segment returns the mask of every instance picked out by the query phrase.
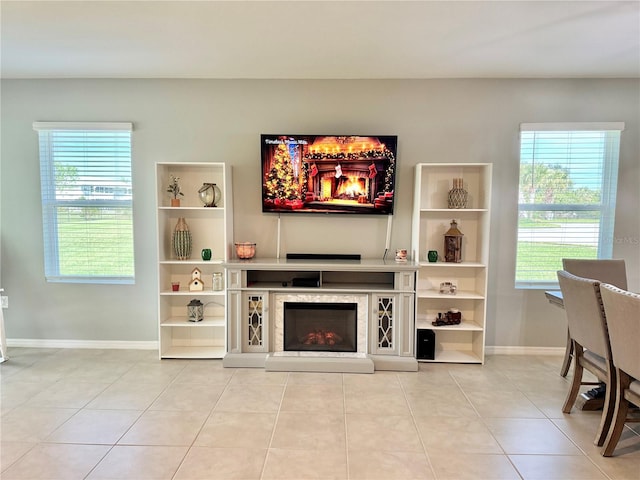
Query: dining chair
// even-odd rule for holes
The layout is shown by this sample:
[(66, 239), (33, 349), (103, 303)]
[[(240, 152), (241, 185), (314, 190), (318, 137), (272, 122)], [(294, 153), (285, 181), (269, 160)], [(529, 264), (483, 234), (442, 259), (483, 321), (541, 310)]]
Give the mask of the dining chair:
[(580, 277), (594, 279), (604, 283), (611, 284), (626, 291), (627, 287), (626, 265), (624, 259), (586, 259), (562, 258), (563, 270)]
[(605, 314), (600, 294), (600, 284), (598, 280), (583, 278), (561, 270), (557, 274), (562, 293), (568, 322), (570, 338), (574, 347), (574, 372), (571, 385), (562, 409), (563, 413), (570, 413), (582, 385), (598, 385), (598, 382), (583, 381), (583, 374), (585, 369), (606, 385), (605, 399), (600, 424), (594, 442), (597, 446), (602, 446), (608, 433), (612, 418), (615, 402), (615, 390), (611, 387), (615, 382), (615, 373), (611, 359), (611, 351)]
[[(576, 276), (598, 280), (603, 283), (611, 284), (623, 289), (627, 290), (627, 281), (625, 261), (621, 259), (594, 259), (564, 258), (562, 261), (564, 270)], [(561, 376), (566, 376), (569, 370), (573, 356), (573, 346), (568, 334), (565, 355), (561, 369)]]
[(611, 285), (603, 284), (601, 288), (602, 301), (605, 309), (610, 339), (613, 364), (615, 369), (615, 405), (612, 423), (606, 438), (602, 454), (607, 457), (613, 455), (626, 422), (640, 422), (640, 418), (636, 417), (632, 418), (628, 417), (630, 403), (640, 406), (640, 295), (623, 290)]

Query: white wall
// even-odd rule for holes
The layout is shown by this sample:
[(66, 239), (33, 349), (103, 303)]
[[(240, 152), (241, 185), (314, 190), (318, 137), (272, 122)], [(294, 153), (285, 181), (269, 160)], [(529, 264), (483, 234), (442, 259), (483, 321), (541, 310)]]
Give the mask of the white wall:
[[(564, 346), (566, 325), (562, 312), (547, 303), (541, 291), (522, 291), (513, 289), (517, 207), (518, 131), (520, 122), (625, 121), (622, 144), (614, 256), (627, 259), (631, 289), (640, 290), (640, 168), (639, 155), (640, 80), (437, 80), (373, 81), (93, 80), (3, 80), (1, 87), (1, 276), (11, 307), (5, 312), (7, 336), (11, 339), (35, 339), (129, 341), (156, 341), (156, 265), (154, 163), (160, 161), (225, 161), (233, 166), (235, 239), (258, 242), (258, 256), (275, 256), (276, 216), (261, 214), (259, 140), (260, 133), (396, 134), (399, 138), (396, 209), (391, 248), (410, 247), (413, 166), (420, 162), (494, 162), (494, 183), (487, 346)], [(33, 121), (133, 121), (133, 148), (136, 284), (131, 286), (57, 284), (44, 282), (37, 136), (31, 127)], [(307, 216), (282, 218), (282, 251), (361, 253), (366, 257), (380, 257), (384, 246), (386, 218), (320, 217)]]

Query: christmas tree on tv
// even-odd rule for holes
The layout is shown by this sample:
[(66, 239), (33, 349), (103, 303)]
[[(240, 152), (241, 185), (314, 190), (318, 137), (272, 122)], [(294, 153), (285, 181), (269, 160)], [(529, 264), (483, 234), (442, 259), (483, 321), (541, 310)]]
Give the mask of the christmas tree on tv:
[(268, 198), (276, 200), (294, 200), (299, 198), (299, 193), (298, 186), (295, 180), (293, 168), (287, 145), (283, 144), (278, 144), (274, 153), (272, 165), (266, 180), (266, 193)]

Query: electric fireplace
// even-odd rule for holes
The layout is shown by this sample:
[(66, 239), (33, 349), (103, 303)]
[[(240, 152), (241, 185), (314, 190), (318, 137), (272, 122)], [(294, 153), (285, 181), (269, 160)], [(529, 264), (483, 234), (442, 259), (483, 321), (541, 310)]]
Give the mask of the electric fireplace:
[(297, 292), (275, 294), (273, 298), (273, 345), (272, 350), (276, 355), (293, 357), (298, 356), (329, 357), (356, 357), (367, 354), (368, 323), (368, 298), (367, 294), (329, 293), (316, 294)]
[(227, 351), (222, 366), (236, 368), (263, 368), (268, 371), (306, 372), (372, 373), (376, 370), (416, 371), (418, 364), (415, 358), (415, 264), (411, 262), (400, 263), (369, 259), (359, 260), (321, 258), (324, 254), (314, 252), (304, 255), (315, 255), (308, 258), (287, 255), (286, 262), (279, 259), (263, 259), (258, 262), (235, 260), (229, 262), (227, 277), (229, 302), (227, 340)]
[(334, 352), (357, 352), (357, 303), (351, 303), (288, 302), (284, 302), (284, 332), (283, 347), (284, 351), (311, 351)]

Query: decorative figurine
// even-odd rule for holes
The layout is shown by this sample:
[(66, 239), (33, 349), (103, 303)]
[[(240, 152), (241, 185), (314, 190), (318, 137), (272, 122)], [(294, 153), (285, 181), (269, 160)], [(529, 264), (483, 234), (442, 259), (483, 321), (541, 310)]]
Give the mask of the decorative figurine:
[(440, 294), (448, 294), (455, 295), (457, 291), (457, 286), (451, 282), (444, 282), (440, 283), (440, 291), (439, 289)]
[(189, 291), (204, 291), (204, 284), (201, 278), (202, 273), (200, 269), (196, 267), (193, 269), (191, 274), (192, 278), (189, 284)]
[(434, 326), (457, 325), (461, 323), (462, 316), (458, 309), (453, 309), (453, 308), (448, 311), (444, 313), (439, 312), (437, 317), (432, 323), (433, 327)]

